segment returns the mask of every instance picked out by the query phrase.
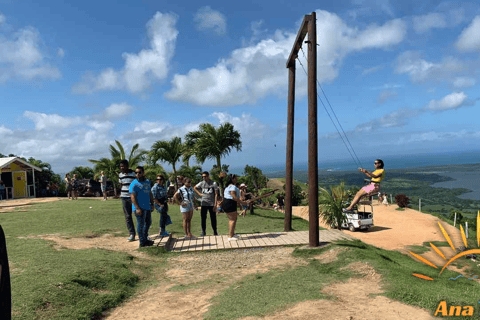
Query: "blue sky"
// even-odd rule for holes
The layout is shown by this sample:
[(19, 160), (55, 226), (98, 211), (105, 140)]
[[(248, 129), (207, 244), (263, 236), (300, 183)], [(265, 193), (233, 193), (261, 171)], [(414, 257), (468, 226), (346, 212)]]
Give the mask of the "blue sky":
[[(391, 156), (479, 150), (480, 130), (478, 126), (480, 47), (480, 5), (475, 2), (359, 0), (339, 1), (240, 1), (108, 1), (44, 1), (0, 0), (0, 136), (0, 153), (32, 157), (51, 163), (55, 172), (66, 172), (78, 165), (89, 165), (88, 160), (108, 156), (108, 146), (118, 139), (128, 150), (136, 143), (148, 150), (155, 141), (181, 137), (205, 121), (217, 125), (230, 121), (242, 135), (242, 152), (233, 152), (222, 161), (234, 167), (242, 167), (246, 164), (260, 166), (285, 162), (288, 72), (286, 63), (304, 14), (317, 13), (318, 78), (357, 155), (362, 159), (387, 158)], [(307, 158), (307, 121), (306, 76), (299, 61), (306, 67), (306, 60), (300, 51), (297, 73), (295, 123), (295, 162), (305, 162)], [(319, 161), (351, 160), (353, 169), (355, 164), (319, 101), (318, 110)], [(212, 163), (206, 161), (204, 168), (209, 169)]]

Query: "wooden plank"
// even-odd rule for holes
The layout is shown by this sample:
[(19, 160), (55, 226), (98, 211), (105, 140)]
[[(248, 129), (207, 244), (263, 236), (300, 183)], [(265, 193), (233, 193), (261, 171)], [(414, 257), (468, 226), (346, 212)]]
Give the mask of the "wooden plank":
[(248, 234), (243, 234), (245, 235), (242, 235), (243, 240), (242, 240), (245, 245), (246, 248), (250, 248), (254, 246), (252, 242), (250, 240), (248, 236)]
[(259, 247), (260, 245), (256, 239), (255, 238), (254, 234), (247, 234), (246, 236), (252, 245), (252, 247)]
[(266, 242), (263, 240), (262, 235), (263, 234), (255, 234), (255, 238), (261, 247), (263, 247), (268, 246)]
[(240, 238), (236, 241), (238, 245), (239, 248), (244, 248), (246, 247), (245, 240), (243, 240), (244, 236), (245, 235), (240, 235)]
[(238, 242), (238, 240), (234, 241), (236, 240), (229, 241), (227, 240), (230, 244), (232, 248), (237, 248), (239, 247)]
[(265, 233), (260, 236), (262, 236), (262, 240), (269, 246), (275, 246), (279, 245), (278, 240), (277, 242), (275, 238), (274, 240), (275, 235), (271, 233)]
[(223, 236), (217, 236), (216, 238), (217, 248), (220, 249), (224, 249)]
[(211, 236), (212, 249), (218, 249), (219, 241), (221, 242), (221, 237), (219, 236)]
[(194, 246), (195, 246), (195, 251), (199, 251), (203, 250), (204, 237), (198, 237), (196, 240), (196, 242)]
[(225, 250), (226, 249), (231, 249), (232, 247), (230, 241), (228, 241), (228, 235), (222, 235), (222, 238)]

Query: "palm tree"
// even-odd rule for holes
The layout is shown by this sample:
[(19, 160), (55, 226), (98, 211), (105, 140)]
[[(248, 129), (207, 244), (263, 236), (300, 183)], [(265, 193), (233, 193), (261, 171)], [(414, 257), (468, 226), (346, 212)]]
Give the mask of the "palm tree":
[(114, 185), (114, 188), (115, 196), (117, 196), (117, 189), (119, 185), (118, 168), (119, 168), (120, 160), (116, 159), (109, 159), (104, 157), (99, 160), (87, 160), (90, 162), (95, 164), (94, 168), (94, 172), (99, 173), (103, 171), (106, 177), (111, 180)]
[(177, 174), (176, 169), (176, 164), (182, 156), (184, 152), (184, 145), (183, 145), (180, 137), (174, 137), (169, 141), (165, 141), (163, 140), (157, 141), (153, 144), (150, 152), (149, 153), (149, 159), (153, 165), (158, 161), (166, 162), (172, 165), (173, 171), (176, 178)]
[(192, 185), (194, 185), (201, 181), (202, 181), (202, 170), (201, 166), (193, 166), (191, 167), (186, 165), (182, 165), (178, 172), (180, 174), (184, 176), (184, 177), (188, 177), (192, 179)]
[[(188, 145), (194, 146), (193, 151), (198, 162), (203, 164), (207, 158), (216, 160), (218, 168), (222, 168), (221, 162), (221, 158), (229, 154), (234, 147), (237, 151), (241, 151), (242, 143), (240, 139), (241, 137), (239, 132), (235, 130), (233, 125), (227, 122), (216, 128), (212, 124), (208, 123), (201, 124), (198, 131), (189, 132), (185, 138)], [(223, 181), (221, 181), (221, 186), (223, 190)]]
[(139, 149), (139, 145), (138, 143), (133, 146), (127, 159), (124, 148), (119, 141), (115, 140), (118, 149), (111, 145), (109, 147), (111, 159), (106, 158), (102, 158), (99, 160), (95, 160), (89, 159), (88, 161), (95, 164), (94, 169), (95, 173), (97, 174), (104, 171), (106, 177), (112, 181), (115, 187), (115, 195), (117, 195), (117, 188), (119, 181), (118, 176), (120, 161), (126, 159), (129, 163), (129, 167), (134, 167), (138, 166), (141, 162), (145, 160), (146, 151)]
[(146, 151), (139, 149), (139, 145), (138, 143), (133, 146), (128, 157), (128, 159), (126, 156), (124, 149), (122, 145), (119, 141), (115, 140), (115, 142), (118, 148), (118, 151), (114, 146), (110, 145), (109, 147), (112, 158), (113, 159), (123, 160), (126, 159), (128, 160), (130, 169), (131, 168), (133, 168), (137, 166), (142, 162), (145, 160), (145, 156), (147, 153)]
[(345, 217), (342, 211), (345, 206), (346, 208), (346, 202), (348, 201), (349, 193), (345, 189), (345, 185), (343, 181), (341, 184), (334, 186), (330, 186), (330, 192), (324, 188), (320, 188), (320, 192), (319, 199), (320, 209), (319, 213), (325, 223), (329, 225), (338, 229), (341, 229), (341, 224), (345, 221)]
[(188, 167), (190, 167), (189, 162), (190, 158), (194, 155), (194, 146), (186, 143), (184, 145), (184, 150), (182, 156), (182, 162)]

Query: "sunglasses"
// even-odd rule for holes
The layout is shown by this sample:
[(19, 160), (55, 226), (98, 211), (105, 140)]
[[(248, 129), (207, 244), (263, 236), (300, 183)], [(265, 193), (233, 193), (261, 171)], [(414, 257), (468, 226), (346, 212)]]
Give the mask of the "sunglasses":
[(143, 174), (143, 172), (139, 172), (135, 171), (135, 174)]
[(207, 178), (209, 176), (202, 176), (202, 178)]

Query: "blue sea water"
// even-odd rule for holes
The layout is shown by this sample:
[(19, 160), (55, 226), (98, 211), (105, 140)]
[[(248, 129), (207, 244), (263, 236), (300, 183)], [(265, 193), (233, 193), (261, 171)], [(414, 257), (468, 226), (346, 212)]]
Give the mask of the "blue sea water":
[[(480, 162), (480, 151), (472, 151), (468, 152), (455, 152), (431, 154), (421, 154), (381, 157), (385, 164), (385, 169), (419, 168), (436, 165), (476, 164)], [(472, 191), (458, 197), (466, 199), (480, 200), (480, 171), (473, 172), (435, 172), (438, 174), (453, 178), (454, 180), (434, 184), (433, 187), (456, 188), (464, 188)], [(356, 170), (358, 166), (353, 159), (348, 160), (340, 160), (328, 162), (323, 162), (318, 164), (319, 170), (338, 171), (351, 171)], [(266, 174), (275, 175), (276, 172), (285, 174), (285, 164), (277, 164), (275, 165), (258, 166)], [(374, 158), (370, 159), (360, 159), (361, 166), (367, 169), (373, 169)], [(308, 164), (306, 163), (294, 163), (294, 170), (308, 170)]]

